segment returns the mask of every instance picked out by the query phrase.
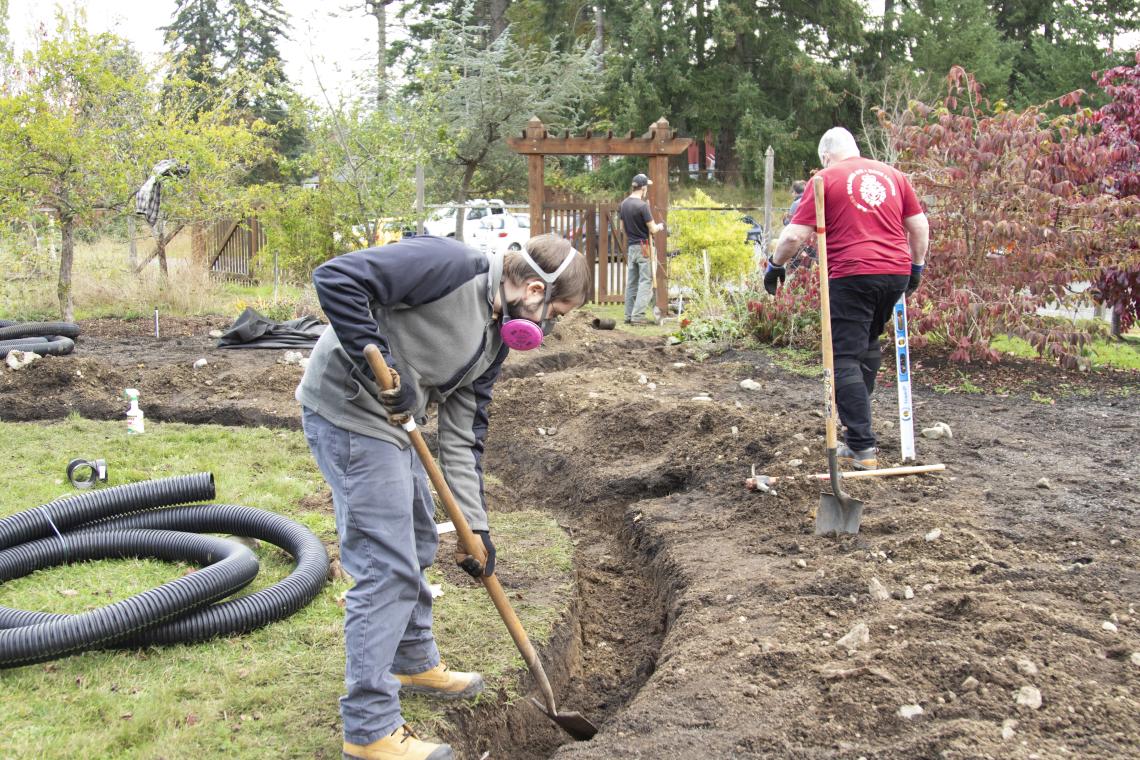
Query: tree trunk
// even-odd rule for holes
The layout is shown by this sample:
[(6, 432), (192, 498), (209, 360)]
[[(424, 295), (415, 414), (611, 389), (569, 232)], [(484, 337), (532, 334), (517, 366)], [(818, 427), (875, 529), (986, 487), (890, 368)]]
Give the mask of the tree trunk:
[(157, 223), (156, 246), (156, 254), (158, 258), (161, 274), (164, 281), (167, 280), (169, 275), (166, 254), (166, 247), (168, 240), (165, 234), (165, 220), (160, 218)]
[(507, 19), (506, 14), (509, 2), (509, 0), (490, 0), (489, 9), (490, 42), (496, 40), (505, 30), (507, 26)]
[(386, 66), (387, 49), (386, 6), (392, 0), (366, 0), (366, 6), (370, 14), (376, 19), (377, 29), (377, 92), (376, 101), (378, 106), (383, 106), (387, 99), (388, 81)]
[(59, 276), (57, 288), (61, 319), (70, 322), (74, 320), (74, 313), (72, 291), (72, 272), (74, 249), (74, 218), (62, 214), (60, 218), (61, 238), (61, 250)]
[(465, 203), (466, 203), (471, 183), (478, 164), (469, 160), (465, 165), (460, 187), (458, 193), (457, 203), (459, 207), (456, 211), (456, 225), (455, 240), (462, 242), (464, 239), (464, 226), (466, 211)]
[(735, 130), (733, 124), (723, 124), (717, 133), (716, 144), (716, 174), (723, 184), (739, 185), (741, 180), (739, 163), (735, 149)]
[(598, 57), (597, 62), (597, 69), (600, 73), (604, 71), (604, 19), (603, 10), (599, 1), (595, 6), (595, 38), (594, 43), (595, 51)]

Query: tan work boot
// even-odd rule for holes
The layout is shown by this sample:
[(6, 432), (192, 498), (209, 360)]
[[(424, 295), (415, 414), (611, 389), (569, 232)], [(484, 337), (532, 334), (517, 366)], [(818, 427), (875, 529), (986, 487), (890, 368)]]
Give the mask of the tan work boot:
[(401, 691), (412, 694), (419, 694), (444, 699), (462, 699), (475, 696), (483, 690), (484, 683), (480, 673), (450, 671), (447, 665), (441, 661), (435, 668), (415, 675), (394, 674), (401, 684)]
[(857, 451), (852, 449), (845, 444), (839, 444), (837, 448), (837, 459), (839, 464), (850, 466), (857, 470), (866, 470), (877, 469), (878, 465), (877, 456), (877, 449), (873, 447), (863, 450)]
[(405, 724), (391, 734), (367, 745), (358, 745), (347, 742), (343, 743), (343, 759), (348, 760), (454, 760), (454, 753), (449, 745), (426, 742), (417, 738), (409, 725)]

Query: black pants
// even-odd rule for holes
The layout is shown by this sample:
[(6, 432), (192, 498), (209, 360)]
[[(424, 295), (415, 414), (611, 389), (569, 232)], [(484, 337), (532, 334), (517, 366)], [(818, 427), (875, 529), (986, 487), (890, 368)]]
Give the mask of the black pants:
[(835, 379), (836, 402), (840, 421), (847, 429), (846, 444), (857, 451), (877, 446), (872, 428), (870, 400), (882, 355), (879, 339), (898, 299), (910, 281), (908, 275), (857, 275), (829, 280)]

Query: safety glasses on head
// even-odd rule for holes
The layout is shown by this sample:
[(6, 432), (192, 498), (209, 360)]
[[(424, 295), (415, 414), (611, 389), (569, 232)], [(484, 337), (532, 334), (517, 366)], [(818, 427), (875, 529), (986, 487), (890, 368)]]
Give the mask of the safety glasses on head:
[(516, 252), (545, 283), (543, 302), (538, 322), (522, 317), (517, 317), (510, 314), (502, 282), (500, 280), (500, 299), (502, 306), (502, 323), (500, 329), (500, 334), (504, 342), (513, 350), (531, 350), (541, 345), (543, 338), (553, 330), (556, 318), (547, 318), (553, 285), (558, 278), (569, 266), (576, 255), (582, 255), (575, 248), (571, 250), (554, 272), (548, 274), (534, 260), (524, 246), (522, 250)]

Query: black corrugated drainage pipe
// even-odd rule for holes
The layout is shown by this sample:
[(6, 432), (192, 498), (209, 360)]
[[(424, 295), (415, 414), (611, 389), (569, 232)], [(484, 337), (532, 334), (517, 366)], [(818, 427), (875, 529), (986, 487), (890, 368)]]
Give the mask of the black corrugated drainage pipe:
[[(89, 648), (119, 646), (130, 647), (200, 641), (216, 636), (239, 634), (283, 618), (306, 606), (326, 583), (329, 561), (323, 545), (306, 527), (272, 512), (235, 505), (170, 506), (214, 498), (213, 475), (205, 473), (120, 486), (72, 496), (0, 520), (0, 583), (59, 563), (106, 557), (153, 557), (205, 565), (201, 570), (121, 602), (74, 616), (0, 608), (0, 667), (12, 667), (50, 659)], [(250, 551), (234, 541), (198, 535), (194, 532), (220, 532), (261, 539), (290, 552), (296, 563), (290, 575), (272, 586), (238, 599), (212, 604), (244, 587), (257, 573), (257, 560)]]
[(9, 352), (15, 350), (35, 352), (40, 355), (64, 355), (72, 353), (75, 346), (74, 339), (78, 337), (80, 330), (78, 324), (67, 322), (35, 322), (23, 323), (0, 321), (0, 359), (6, 357)]

